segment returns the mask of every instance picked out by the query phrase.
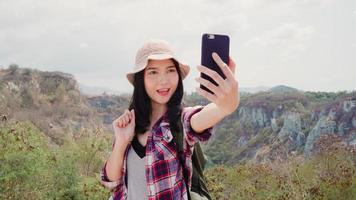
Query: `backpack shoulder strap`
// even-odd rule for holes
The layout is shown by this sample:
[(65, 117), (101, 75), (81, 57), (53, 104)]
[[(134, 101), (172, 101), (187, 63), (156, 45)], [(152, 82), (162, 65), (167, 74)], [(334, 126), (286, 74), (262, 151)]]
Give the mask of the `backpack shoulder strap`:
[[(195, 142), (194, 148), (192, 156), (192, 165), (193, 169), (192, 182), (191, 190), (201, 195), (206, 197), (210, 200), (211, 200), (208, 189), (207, 188), (205, 178), (203, 172), (206, 162), (202, 149), (199, 142)], [(184, 137), (183, 134), (183, 128), (181, 120), (179, 120), (177, 125), (180, 131), (174, 131), (172, 135), (173, 135), (173, 140), (176, 144), (177, 152), (179, 160), (184, 168), (184, 164), (182, 158), (184, 149), (183, 148)], [(190, 200), (190, 196), (188, 191), (188, 197)], [(179, 119), (181, 119), (181, 112), (180, 115)], [(186, 174), (185, 177), (183, 177), (187, 180)], [(183, 172), (185, 171), (183, 168)]]

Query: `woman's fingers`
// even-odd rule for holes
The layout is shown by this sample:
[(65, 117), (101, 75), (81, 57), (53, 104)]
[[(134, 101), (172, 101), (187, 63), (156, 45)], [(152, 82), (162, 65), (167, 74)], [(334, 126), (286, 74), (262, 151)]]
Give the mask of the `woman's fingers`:
[(212, 55), (213, 60), (219, 65), (217, 66), (221, 66), (220, 67), (225, 65), (225, 64), (218, 54), (215, 52), (213, 52)]
[(197, 67), (200, 72), (205, 74), (213, 79), (218, 85), (214, 84), (208, 80), (201, 77), (197, 78), (196, 77), (196, 81), (207, 88), (215, 94), (213, 94), (200, 88), (196, 88), (197, 93), (202, 96), (214, 103), (223, 111), (227, 114), (231, 114), (236, 109), (239, 104), (238, 82), (234, 76), (234, 73), (236, 69), (236, 65), (232, 58), (229, 58), (229, 65), (228, 65), (222, 61), (218, 54), (214, 53), (213, 52), (212, 56), (214, 60), (222, 70), (226, 77), (226, 79), (224, 79), (215, 71), (204, 66), (199, 66)]
[(237, 82), (234, 76), (234, 73), (236, 65), (232, 58), (230, 56), (229, 59), (229, 66), (226, 65), (222, 60), (217, 53), (213, 52), (212, 56), (214, 60), (219, 66), (225, 75), (227, 79), (224, 79), (215, 71), (204, 66), (199, 66), (197, 67), (200, 72), (205, 74), (212, 78), (212, 79), (219, 85), (215, 87), (214, 85), (209, 83), (204, 80), (198, 79), (196, 79), (199, 83), (203, 85), (216, 94), (218, 98), (223, 98), (231, 93), (232, 89), (233, 91)]
[[(222, 70), (228, 80), (233, 80), (234, 78), (233, 73), (229, 66), (225, 63), (222, 60), (218, 54), (214, 52), (212, 55), (212, 56), (214, 60)], [(230, 60), (229, 61), (230, 63)]]
[(114, 128), (118, 127), (121, 128), (122, 126), (121, 115), (120, 117), (115, 120), (114, 120), (113, 124)]
[(134, 122), (135, 122), (135, 113), (133, 108), (130, 112), (131, 114), (131, 121)]
[(135, 120), (135, 113), (133, 109), (131, 111), (127, 110), (123, 111), (125, 112), (113, 122), (113, 126), (116, 127), (122, 128), (126, 127), (129, 123), (133, 122), (134, 124)]
[(116, 125), (117, 123), (117, 125), (120, 129), (122, 126), (122, 121), (119, 119), (118, 119)]
[(211, 91), (217, 96), (219, 96), (223, 95), (223, 92), (220, 87), (217, 86), (211, 82), (203, 78), (199, 77), (198, 76), (195, 80), (207, 88)]
[(125, 120), (125, 127), (130, 121), (130, 116), (129, 118), (130, 112), (127, 110), (125, 110), (124, 118)]
[[(202, 66), (197, 66), (198, 70), (207, 75), (211, 77), (211, 78), (219, 85), (215, 87), (218, 87), (220, 91), (224, 94), (227, 94), (229, 91), (230, 86), (228, 81), (223, 79), (222, 78), (218, 73), (206, 67)], [(211, 86), (213, 87), (216, 85), (214, 84)], [(196, 79), (199, 83), (201, 82)], [(203, 80), (205, 80), (204, 78)]]
[(197, 66), (197, 68), (200, 72), (205, 74), (210, 77), (220, 86), (220, 85), (224, 85), (224, 80), (217, 72), (210, 69), (204, 66)]
[(230, 57), (229, 58), (229, 67), (233, 74), (235, 74), (236, 68), (236, 64), (234, 60)]
[(121, 124), (120, 128), (122, 128), (126, 126), (126, 124), (124, 116), (122, 116), (120, 120)]
[(197, 93), (204, 97), (210, 101), (214, 103), (215, 103), (217, 99), (216, 95), (210, 93), (200, 88), (196, 88)]
[(123, 128), (128, 124), (130, 120), (129, 116), (130, 112), (125, 110), (125, 112), (119, 117), (115, 120), (114, 125), (120, 127), (118, 128)]

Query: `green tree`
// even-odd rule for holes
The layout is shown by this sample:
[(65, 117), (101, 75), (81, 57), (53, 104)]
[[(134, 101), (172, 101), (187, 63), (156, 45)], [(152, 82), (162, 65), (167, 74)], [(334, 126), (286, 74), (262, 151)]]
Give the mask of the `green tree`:
[(14, 75), (19, 68), (20, 67), (16, 64), (10, 64), (8, 68), (10, 72), (11, 75)]

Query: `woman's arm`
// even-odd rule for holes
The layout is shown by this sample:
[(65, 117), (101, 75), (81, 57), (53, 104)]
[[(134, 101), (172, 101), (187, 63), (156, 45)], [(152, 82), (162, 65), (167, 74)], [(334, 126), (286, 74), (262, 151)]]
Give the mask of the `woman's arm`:
[(122, 176), (122, 172), (124, 160), (124, 156), (126, 148), (127, 148), (127, 143), (126, 145), (123, 143), (120, 144), (120, 142), (115, 142), (113, 148), (113, 149), (106, 163), (106, 169), (105, 167), (107, 178), (111, 181), (115, 181), (119, 180)]
[(199, 94), (212, 102), (204, 107), (201, 111), (193, 115), (191, 119), (191, 123), (192, 129), (198, 133), (202, 132), (206, 129), (212, 127), (224, 118), (234, 112), (237, 108), (239, 104), (240, 99), (239, 95), (238, 82), (234, 76), (236, 65), (234, 61), (230, 57), (229, 61), (229, 65), (226, 65), (216, 53), (213, 53), (212, 56), (214, 60), (222, 70), (226, 77), (226, 79), (224, 79), (216, 72), (206, 67), (202, 66), (198, 66), (198, 70), (203, 73), (211, 77), (219, 85), (217, 86), (209, 81), (200, 77), (196, 78), (196, 81), (203, 85), (215, 94), (212, 94), (200, 88), (197, 88), (198, 95)]
[(128, 111), (130, 110), (125, 110), (125, 113), (123, 114), (113, 122), (113, 126), (115, 134), (115, 139), (113, 147), (111, 154), (106, 163), (105, 169), (107, 177), (110, 181), (115, 181), (119, 180), (122, 176), (122, 172), (124, 160), (126, 149), (129, 144), (134, 136), (135, 124), (135, 115), (134, 110)]
[(211, 127), (212, 127), (224, 118), (226, 115), (219, 110), (214, 103), (209, 103), (211, 104), (205, 105), (203, 109), (192, 116), (191, 121), (191, 126), (193, 130), (197, 133), (201, 133), (205, 130)]

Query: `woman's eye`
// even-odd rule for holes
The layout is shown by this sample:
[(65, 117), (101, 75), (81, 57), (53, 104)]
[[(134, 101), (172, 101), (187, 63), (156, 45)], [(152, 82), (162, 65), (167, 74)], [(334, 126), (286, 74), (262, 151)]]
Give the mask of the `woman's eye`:
[(149, 71), (148, 74), (153, 74), (151, 75), (158, 73), (155, 71)]
[(170, 73), (175, 72), (177, 71), (174, 69), (170, 69), (168, 72)]

